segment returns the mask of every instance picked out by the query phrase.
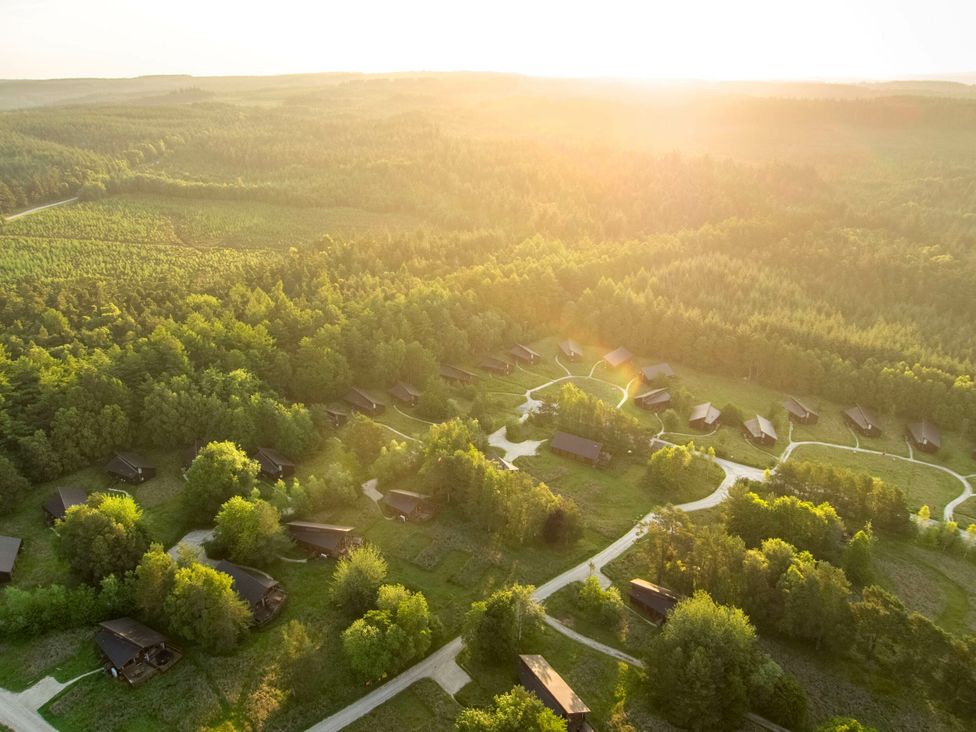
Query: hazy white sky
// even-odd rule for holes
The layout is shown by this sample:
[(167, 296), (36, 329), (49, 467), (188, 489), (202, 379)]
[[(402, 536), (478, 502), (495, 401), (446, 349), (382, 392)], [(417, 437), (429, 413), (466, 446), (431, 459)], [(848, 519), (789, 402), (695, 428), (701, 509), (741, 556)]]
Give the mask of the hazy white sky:
[(537, 75), (723, 79), (794, 78), (885, 78), (976, 71), (976, 0), (592, 0), (588, 2), (537, 0), (397, 0), (391, 3), (374, 0), (264, 0), (0, 0), (0, 79), (188, 73), (197, 75), (258, 74), (322, 71), (467, 70), (513, 71)]

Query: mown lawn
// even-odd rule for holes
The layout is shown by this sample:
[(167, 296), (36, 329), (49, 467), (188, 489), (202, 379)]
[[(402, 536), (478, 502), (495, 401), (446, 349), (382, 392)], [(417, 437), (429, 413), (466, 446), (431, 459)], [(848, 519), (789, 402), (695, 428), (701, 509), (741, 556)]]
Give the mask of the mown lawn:
[(603, 382), (580, 377), (575, 377), (552, 385), (544, 389), (534, 392), (533, 396), (538, 399), (547, 399), (553, 401), (558, 401), (559, 395), (563, 387), (567, 384), (572, 384), (581, 390), (603, 401), (609, 405), (614, 406), (618, 404), (623, 396), (620, 390)]
[(820, 446), (801, 446), (793, 452), (792, 459), (816, 462), (868, 473), (905, 490), (910, 510), (915, 511), (923, 505), (928, 505), (934, 518), (941, 518), (945, 504), (961, 493), (963, 486), (958, 480), (942, 471), (893, 457), (838, 450)]
[(359, 720), (345, 728), (349, 732), (376, 732), (382, 730), (428, 730), (432, 732), (450, 732), (455, 729), (454, 722), (462, 707), (435, 682), (429, 679), (422, 679)]
[(589, 617), (579, 609), (575, 599), (581, 583), (573, 583), (550, 596), (545, 602), (546, 611), (551, 616), (583, 635), (625, 652), (637, 658), (641, 658), (651, 637), (656, 633), (656, 626), (631, 608), (627, 599), (627, 587), (625, 582), (617, 585), (624, 599), (625, 607), (621, 623), (615, 627), (610, 626), (603, 622)]
[[(960, 528), (965, 529), (970, 525), (976, 523), (976, 496), (973, 496), (957, 506), (954, 512), (954, 517)], [(970, 483), (974, 482), (971, 478)]]

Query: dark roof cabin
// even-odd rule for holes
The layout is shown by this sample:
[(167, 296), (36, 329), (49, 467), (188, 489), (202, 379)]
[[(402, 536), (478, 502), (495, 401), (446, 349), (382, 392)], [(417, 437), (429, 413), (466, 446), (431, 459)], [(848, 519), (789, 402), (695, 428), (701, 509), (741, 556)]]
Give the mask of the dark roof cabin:
[(579, 361), (583, 355), (582, 349), (577, 342), (571, 339), (567, 339), (559, 343), (559, 349), (565, 358), (571, 361)]
[(7, 536), (0, 536), (0, 583), (8, 582), (12, 580), (13, 571), (22, 543), (21, 539)]
[(67, 511), (70, 507), (85, 503), (87, 499), (87, 492), (83, 489), (79, 487), (61, 487), (44, 503), (44, 509), (49, 523), (53, 523), (57, 520), (64, 519)]
[(510, 350), (510, 356), (515, 360), (523, 363), (534, 364), (541, 360), (540, 354), (522, 344), (515, 344)]
[(294, 541), (312, 556), (326, 556), (332, 558), (338, 558), (346, 554), (349, 550), (362, 543), (362, 538), (354, 535), (355, 528), (351, 527), (300, 521), (291, 521), (286, 526), (289, 534)]
[(550, 449), (555, 453), (578, 460), (589, 463), (594, 466), (607, 464), (610, 458), (608, 454), (604, 452), (602, 444), (589, 439), (568, 433), (559, 431), (554, 434), (550, 441)]
[(512, 374), (513, 368), (512, 363), (493, 356), (487, 356), (478, 363), (480, 368), (495, 374), (504, 375)]
[(380, 402), (366, 390), (356, 387), (352, 387), (346, 394), (343, 399), (354, 410), (367, 415), (374, 416), (385, 412), (385, 405)]
[(612, 368), (616, 368), (627, 363), (633, 359), (633, 355), (630, 351), (623, 347), (620, 347), (606, 354), (602, 359)]
[(650, 411), (660, 411), (668, 408), (671, 404), (671, 396), (669, 392), (666, 388), (657, 388), (634, 397), (634, 403), (641, 408)]
[(768, 419), (757, 414), (755, 418), (748, 420), (743, 423), (744, 435), (754, 442), (764, 445), (769, 445), (773, 444), (777, 441), (778, 437), (774, 427)]
[(794, 397), (790, 397), (782, 403), (788, 414), (791, 421), (801, 424), (813, 424), (817, 422), (819, 415)]
[(248, 604), (251, 610), (254, 624), (260, 626), (265, 624), (277, 616), (287, 597), (279, 583), (269, 576), (255, 571), (253, 572), (222, 559), (216, 564), (215, 569), (229, 575), (232, 579), (232, 587), (242, 600)]
[(394, 489), (387, 492), (380, 501), (388, 512), (404, 521), (424, 521), (432, 518), (435, 512), (433, 506), (431, 496), (407, 490)]
[(289, 460), (272, 448), (261, 447), (254, 454), (254, 459), (259, 463), (261, 476), (269, 480), (285, 479), (294, 475), (296, 467), (294, 463)]
[(907, 424), (906, 433), (908, 438), (915, 448), (923, 452), (934, 453), (940, 449), (941, 445), (941, 435), (940, 431), (937, 427), (926, 421)]
[(333, 428), (338, 428), (344, 425), (348, 420), (349, 414), (347, 410), (337, 405), (332, 404), (325, 407), (325, 413), (330, 423)]
[(442, 364), (439, 368), (440, 376), (446, 381), (457, 384), (472, 384), (478, 381), (478, 377), (474, 374), (465, 370), (449, 364)]
[(160, 633), (128, 617), (102, 622), (96, 634), (95, 640), (106, 660), (105, 668), (114, 677), (124, 679), (133, 685), (142, 683), (157, 673), (166, 671), (182, 657), (182, 653), (176, 648), (170, 645), (168, 639)]
[(413, 407), (421, 396), (421, 392), (413, 386), (405, 382), (397, 382), (389, 391), (390, 395), (395, 399), (400, 402)]
[(690, 427), (701, 430), (710, 430), (715, 428), (720, 424), (721, 411), (713, 406), (709, 402), (697, 405), (691, 410), (688, 423)]
[(208, 442), (201, 440), (196, 440), (190, 445), (183, 449), (181, 453), (181, 465), (184, 470), (188, 470), (197, 456), (208, 443)]
[(630, 581), (629, 588), (629, 597), (630, 601), (653, 620), (658, 623), (664, 622), (670, 612), (679, 601), (678, 597), (666, 589), (642, 579), (635, 578)]
[(141, 455), (134, 452), (118, 452), (109, 462), (105, 468), (108, 473), (117, 479), (129, 483), (136, 484), (141, 483), (155, 476), (156, 472), (155, 466)]
[(872, 411), (859, 405), (856, 405), (844, 411), (844, 416), (845, 422), (865, 436), (878, 436), (882, 433), (882, 429), (878, 420)]
[(645, 382), (650, 382), (660, 377), (671, 378), (675, 375), (671, 366), (665, 362), (652, 365), (641, 368), (641, 379)]
[(567, 722), (567, 732), (581, 732), (589, 728), (585, 718), (590, 711), (586, 705), (542, 655), (519, 655), (519, 682), (524, 688), (537, 696), (552, 711)]

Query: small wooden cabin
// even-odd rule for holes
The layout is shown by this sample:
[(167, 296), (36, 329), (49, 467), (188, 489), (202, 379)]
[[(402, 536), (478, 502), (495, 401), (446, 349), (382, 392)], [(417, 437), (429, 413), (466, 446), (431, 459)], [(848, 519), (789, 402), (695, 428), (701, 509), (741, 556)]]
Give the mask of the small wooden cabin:
[(550, 709), (557, 715), (566, 721), (568, 732), (582, 732), (590, 728), (586, 720), (590, 710), (586, 705), (542, 655), (519, 655), (519, 683), (527, 690), (534, 694)]
[(844, 420), (849, 426), (864, 435), (874, 437), (881, 435), (882, 431), (880, 422), (872, 411), (859, 405), (856, 405), (844, 411)]
[(361, 413), (371, 416), (379, 415), (385, 411), (385, 405), (377, 400), (374, 396), (364, 389), (356, 387), (352, 387), (346, 394), (343, 399), (352, 409)]
[(566, 432), (559, 431), (554, 434), (550, 441), (550, 449), (555, 453), (596, 466), (601, 466), (609, 463), (610, 455), (604, 451), (601, 443)]
[(5, 536), (0, 536), (0, 583), (5, 583), (12, 580), (13, 573), (17, 558), (23, 542), (20, 538)]
[(479, 362), (479, 368), (490, 372), (497, 375), (507, 375), (511, 374), (514, 368), (511, 362), (492, 356), (487, 356)]
[(790, 397), (782, 403), (789, 416), (789, 419), (795, 423), (802, 424), (814, 424), (817, 422), (819, 415), (804, 404), (794, 397)]
[(273, 448), (261, 447), (255, 452), (253, 457), (260, 464), (260, 473), (261, 477), (271, 481), (276, 481), (280, 479), (286, 479), (293, 476), (295, 472), (296, 465), (286, 458)]
[(627, 349), (623, 347), (620, 347), (604, 355), (603, 360), (612, 368), (617, 368), (629, 362), (633, 359), (633, 354)]
[(73, 506), (83, 504), (87, 501), (88, 495), (86, 491), (79, 487), (59, 487), (56, 491), (44, 504), (44, 511), (49, 524), (54, 524), (54, 522), (65, 518), (67, 510)]
[(642, 368), (640, 374), (641, 380), (647, 383), (651, 382), (659, 378), (673, 378), (675, 374), (671, 366), (664, 362), (647, 366)]
[(646, 410), (656, 412), (664, 410), (671, 406), (672, 398), (669, 391), (665, 388), (657, 388), (634, 397), (634, 401), (635, 405)]
[(294, 542), (305, 550), (312, 557), (324, 556), (335, 559), (345, 555), (349, 550), (364, 543), (362, 538), (354, 535), (354, 527), (299, 521), (293, 521), (286, 524), (287, 531)]
[(216, 564), (215, 569), (228, 575), (232, 578), (232, 587), (241, 599), (248, 604), (252, 613), (253, 624), (257, 626), (263, 625), (271, 621), (280, 611), (287, 597), (280, 584), (269, 576), (256, 570), (250, 570), (222, 559)]
[(941, 448), (941, 432), (936, 426), (926, 421), (907, 424), (906, 433), (909, 440), (915, 448), (923, 452), (930, 453), (935, 453)]
[(410, 521), (419, 522), (431, 519), (436, 513), (431, 496), (407, 490), (394, 489), (387, 492), (380, 501), (388, 513), (399, 518), (404, 521)]
[(583, 356), (583, 350), (577, 342), (571, 339), (567, 339), (559, 343), (559, 349), (563, 357), (570, 361), (575, 362), (580, 360)]
[(473, 384), (478, 381), (478, 377), (474, 374), (458, 367), (447, 364), (441, 364), (439, 368), (440, 376), (446, 381), (453, 384), (463, 384), (461, 385)]
[(743, 432), (746, 437), (755, 443), (763, 445), (772, 445), (777, 441), (778, 437), (775, 429), (772, 423), (767, 418), (757, 415), (752, 419), (748, 420), (743, 423)]
[(680, 600), (676, 595), (664, 588), (639, 578), (635, 578), (630, 581), (628, 593), (631, 603), (652, 620), (659, 624), (664, 622), (671, 611)]
[(132, 484), (138, 484), (156, 476), (156, 467), (139, 453), (131, 452), (118, 452), (105, 467), (106, 471), (117, 480)]
[(182, 658), (182, 652), (171, 644), (167, 638), (160, 633), (128, 617), (124, 617), (114, 620), (102, 622), (95, 636), (95, 640), (105, 659), (105, 669), (112, 677), (122, 679), (133, 685), (140, 684), (158, 673), (165, 672)]
[(348, 420), (349, 414), (347, 410), (340, 406), (332, 404), (325, 406), (325, 413), (331, 426), (335, 429), (342, 427)]
[(421, 392), (413, 386), (405, 382), (397, 382), (389, 391), (390, 395), (396, 400), (408, 406), (415, 406), (421, 395)]
[(526, 364), (532, 365), (538, 363), (541, 359), (541, 355), (523, 344), (516, 344), (511, 348), (509, 353), (513, 360)]
[(721, 411), (713, 406), (709, 401), (695, 406), (691, 411), (688, 423), (690, 427), (700, 430), (712, 430), (716, 428), (720, 425)]

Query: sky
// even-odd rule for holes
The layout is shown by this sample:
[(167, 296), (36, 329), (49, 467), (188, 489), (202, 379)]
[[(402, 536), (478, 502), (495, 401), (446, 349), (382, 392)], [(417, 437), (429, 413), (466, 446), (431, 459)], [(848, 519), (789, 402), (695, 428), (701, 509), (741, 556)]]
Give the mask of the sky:
[(152, 74), (240, 75), (338, 71), (370, 72), (484, 70), (544, 76), (723, 80), (776, 79), (871, 80), (976, 72), (976, 0), (591, 0), (587, 2), (538, 0), (395, 0), (317, 0), (80, 0), (0, 0), (0, 78), (128, 77)]

